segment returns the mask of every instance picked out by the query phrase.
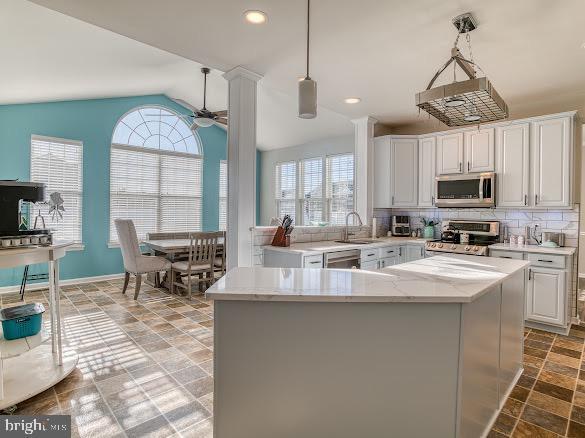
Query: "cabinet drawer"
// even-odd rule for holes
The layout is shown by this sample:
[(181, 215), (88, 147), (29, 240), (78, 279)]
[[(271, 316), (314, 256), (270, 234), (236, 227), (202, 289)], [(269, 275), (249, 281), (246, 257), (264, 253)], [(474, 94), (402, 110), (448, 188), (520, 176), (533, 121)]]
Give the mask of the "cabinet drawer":
[(565, 269), (565, 256), (559, 255), (542, 254), (532, 253), (527, 253), (527, 260), (531, 261), (532, 266), (538, 266), (554, 268)]
[(513, 259), (523, 260), (525, 255), (521, 252), (510, 251), (500, 250), (490, 250), (489, 253), (490, 257), (504, 258)]
[(361, 255), (360, 259), (361, 263), (374, 260), (378, 260), (378, 250), (376, 249), (362, 249), (361, 251)]
[(393, 247), (388, 247), (380, 248), (379, 251), (379, 258), (384, 258), (398, 256), (399, 254), (399, 247), (397, 246), (391, 246)]
[(313, 256), (308, 256), (304, 257), (303, 263), (303, 267), (306, 268), (323, 268), (323, 256), (321, 255), (311, 255)]

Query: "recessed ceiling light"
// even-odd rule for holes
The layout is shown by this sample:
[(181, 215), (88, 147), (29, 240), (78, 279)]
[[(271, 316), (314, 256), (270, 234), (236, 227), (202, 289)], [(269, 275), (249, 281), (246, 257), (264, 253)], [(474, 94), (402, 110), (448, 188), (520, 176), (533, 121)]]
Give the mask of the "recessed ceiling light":
[(249, 10), (244, 12), (244, 16), (247, 22), (251, 23), (252, 24), (262, 24), (266, 22), (267, 20), (267, 15), (263, 12), (259, 10)]
[(344, 98), (344, 102), (348, 104), (356, 104), (361, 102), (361, 98), (355, 97)]

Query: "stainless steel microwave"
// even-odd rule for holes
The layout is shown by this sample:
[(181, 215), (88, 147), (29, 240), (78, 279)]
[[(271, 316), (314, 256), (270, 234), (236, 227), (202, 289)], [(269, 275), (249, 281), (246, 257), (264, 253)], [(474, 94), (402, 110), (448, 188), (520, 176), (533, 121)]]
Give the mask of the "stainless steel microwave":
[(485, 173), (458, 175), (452, 175), (436, 177), (436, 199), (435, 203), (436, 207), (451, 208), (470, 207), (468, 208), (495, 207), (496, 179), (496, 174), (492, 172)]

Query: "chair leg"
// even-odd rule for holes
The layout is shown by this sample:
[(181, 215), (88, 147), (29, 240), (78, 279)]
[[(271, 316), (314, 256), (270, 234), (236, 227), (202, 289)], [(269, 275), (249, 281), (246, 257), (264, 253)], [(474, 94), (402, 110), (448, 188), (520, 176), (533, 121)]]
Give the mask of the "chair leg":
[(170, 294), (173, 295), (174, 291), (174, 283), (175, 279), (174, 276), (174, 272), (171, 267), (170, 274)]
[(141, 282), (142, 278), (142, 274), (136, 274), (136, 284), (135, 289), (134, 300), (137, 300), (140, 290)]
[(160, 272), (156, 271), (158, 272), (155, 272), (155, 287), (158, 288), (160, 287)]
[(126, 292), (130, 277), (130, 273), (129, 272), (125, 272), (125, 276), (123, 288), (122, 290), (122, 294), (125, 294)]
[(189, 271), (188, 278), (188, 298), (190, 301), (192, 297), (191, 280), (191, 276)]

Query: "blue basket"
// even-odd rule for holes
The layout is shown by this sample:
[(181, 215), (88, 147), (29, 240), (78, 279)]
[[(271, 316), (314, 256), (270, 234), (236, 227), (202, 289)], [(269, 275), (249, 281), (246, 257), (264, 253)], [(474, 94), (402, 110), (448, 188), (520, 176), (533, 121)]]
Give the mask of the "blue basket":
[(42, 329), (42, 315), (45, 310), (44, 306), (39, 303), (32, 303), (20, 306), (12, 307), (0, 310), (0, 319), (2, 322), (2, 328), (5, 340), (12, 340), (36, 335)]

